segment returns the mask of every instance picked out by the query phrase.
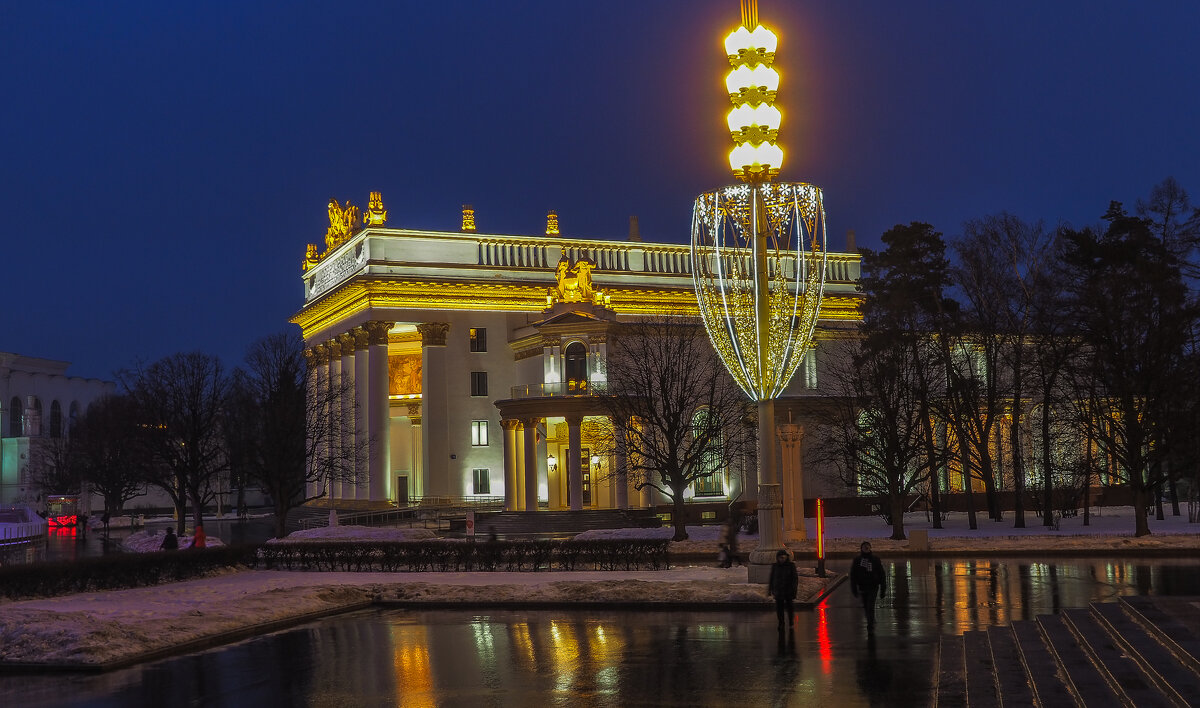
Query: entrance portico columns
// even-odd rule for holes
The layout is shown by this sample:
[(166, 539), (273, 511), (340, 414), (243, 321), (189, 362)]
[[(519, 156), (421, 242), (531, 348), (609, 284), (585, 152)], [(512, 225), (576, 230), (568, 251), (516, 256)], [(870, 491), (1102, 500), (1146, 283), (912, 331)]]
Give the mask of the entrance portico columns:
[(353, 479), (344, 479), (339, 486), (339, 499), (354, 499), (360, 465), (359, 459), (361, 452), (359, 442), (356, 435), (357, 423), (357, 398), (356, 371), (354, 363), (355, 345), (354, 333), (347, 332), (337, 336), (341, 353), (341, 377), (339, 390), (341, 403), (341, 419), (340, 423), (341, 447), (340, 454), (348, 458), (343, 469), (347, 477), (353, 474)]
[(569, 446), (567, 463), (568, 479), (568, 492), (570, 509), (574, 511), (582, 510), (583, 505), (582, 494), (582, 455), (581, 426), (584, 417), (580, 415), (566, 415), (565, 419), (568, 427), (568, 446)]
[(777, 430), (782, 456), (781, 462), (782, 472), (783, 535), (785, 542), (807, 540), (807, 535), (804, 520), (804, 497), (802, 457), (804, 429), (800, 425), (789, 423), (777, 425)]
[(503, 430), (504, 462), (504, 477), (505, 511), (515, 511), (519, 509), (520, 491), (518, 485), (518, 465), (520, 461), (518, 454), (517, 433), (520, 423), (517, 419), (501, 419), (501, 426)]
[[(444, 421), (449, 420), (445, 348), (449, 324), (444, 322), (430, 322), (415, 325), (422, 338), (422, 403), (424, 410), (424, 418), (431, 421)], [(450, 496), (448, 429), (445, 424), (424, 426), (425, 442), (422, 452), (422, 467), (429, 483), (425, 493), (429, 495)]]
[[(323, 422), (328, 420), (327, 415), (328, 397), (323, 395), (328, 389), (328, 346), (321, 344), (310, 348), (306, 348), (304, 352), (307, 364), (307, 384), (320, 408), (316, 420)], [(328, 441), (322, 438), (322, 431), (309, 430), (308, 435), (315, 435), (315, 459), (323, 461), (328, 453)], [(322, 491), (321, 478), (308, 480), (306, 491), (306, 496), (310, 498), (317, 497)], [(318, 469), (323, 465), (318, 464)]]
[(615, 443), (615, 500), (614, 504), (617, 509), (629, 509), (629, 497), (627, 441), (627, 426), (625, 420), (615, 419), (614, 423)]
[(540, 418), (527, 418), (522, 421), (523, 427), (524, 451), (524, 505), (526, 511), (537, 511), (538, 507), (537, 470), (537, 449), (535, 433), (537, 424)]
[(384, 501), (395, 496), (389, 493), (392, 486), (390, 475), (390, 405), (388, 395), (388, 333), (393, 323), (384, 321), (369, 321), (364, 326), (368, 338), (367, 367), (369, 384), (366, 400), (367, 413), (366, 417), (368, 441), (368, 498), (372, 501)]
[(351, 333), (354, 339), (354, 395), (356, 403), (354, 420), (356, 445), (354, 499), (365, 501), (369, 499), (370, 469), (370, 443), (371, 431), (368, 420), (371, 380), (368, 356), (370, 337), (366, 327), (352, 328)]
[(428, 488), (428, 481), (424, 471), (422, 455), (423, 444), (421, 406), (417, 403), (409, 403), (407, 407), (407, 416), (410, 422), (410, 428), (411, 446), (410, 450), (411, 466), (409, 481), (409, 496), (423, 496)]

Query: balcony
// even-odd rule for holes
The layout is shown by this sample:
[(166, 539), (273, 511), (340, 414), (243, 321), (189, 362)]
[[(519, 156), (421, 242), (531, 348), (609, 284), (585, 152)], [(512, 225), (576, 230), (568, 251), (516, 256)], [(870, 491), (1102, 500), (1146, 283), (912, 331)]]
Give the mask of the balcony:
[(511, 392), (511, 398), (515, 400), (520, 399), (554, 397), (570, 397), (604, 395), (604, 384), (593, 384), (586, 381), (569, 381), (567, 382), (526, 384), (512, 387)]

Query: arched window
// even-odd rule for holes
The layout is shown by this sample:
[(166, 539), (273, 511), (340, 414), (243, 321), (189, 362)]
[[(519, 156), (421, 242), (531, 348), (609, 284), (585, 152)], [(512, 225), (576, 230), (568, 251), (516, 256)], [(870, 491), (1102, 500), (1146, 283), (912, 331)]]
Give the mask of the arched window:
[(73, 435), (78, 424), (80, 412), (80, 405), (78, 401), (72, 401), (69, 408), (68, 421), (68, 436)]
[(45, 432), (43, 427), (44, 419), (42, 404), (40, 398), (34, 397), (33, 400), (32, 410), (34, 414), (31, 425), (37, 426), (30, 428), (30, 436), (42, 436)]
[(722, 441), (720, 432), (713, 427), (718, 423), (712, 418), (708, 408), (702, 408), (695, 413), (693, 420), (693, 435), (706, 438), (703, 466), (709, 473), (694, 479), (693, 490), (696, 497), (713, 496), (720, 496), (725, 494), (723, 481), (721, 451)]
[(9, 412), (9, 437), (18, 437), (22, 436), (23, 420), (23, 408), (19, 397), (13, 397), (10, 403)]
[(58, 438), (62, 437), (63, 430), (62, 423), (62, 413), (59, 401), (53, 400), (50, 409), (49, 432), (51, 438)]
[(567, 346), (565, 354), (565, 369), (568, 391), (573, 392), (578, 391), (582, 392), (587, 390), (588, 386), (587, 367), (587, 350), (584, 344), (580, 342), (574, 342)]

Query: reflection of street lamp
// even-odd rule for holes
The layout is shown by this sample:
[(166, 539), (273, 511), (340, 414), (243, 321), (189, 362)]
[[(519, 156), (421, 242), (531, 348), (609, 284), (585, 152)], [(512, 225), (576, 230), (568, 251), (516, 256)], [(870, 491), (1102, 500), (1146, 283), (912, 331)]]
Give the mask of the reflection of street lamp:
[(781, 495), (775, 456), (774, 401), (790, 381), (808, 349), (817, 320), (825, 278), (825, 218), (820, 188), (802, 183), (772, 183), (783, 161), (783, 151), (776, 143), (782, 114), (773, 106), (780, 81), (773, 67), (777, 42), (775, 34), (758, 23), (756, 0), (742, 0), (742, 24), (725, 39), (726, 52), (733, 69), (725, 81), (733, 107), (727, 120), (735, 146), (729, 154), (730, 167), (743, 184), (700, 195), (694, 204), (691, 255), (698, 306), (715, 349), (734, 379), (758, 406), (759, 511), (760, 545), (750, 554), (750, 581), (765, 582), (777, 551), (782, 548)]

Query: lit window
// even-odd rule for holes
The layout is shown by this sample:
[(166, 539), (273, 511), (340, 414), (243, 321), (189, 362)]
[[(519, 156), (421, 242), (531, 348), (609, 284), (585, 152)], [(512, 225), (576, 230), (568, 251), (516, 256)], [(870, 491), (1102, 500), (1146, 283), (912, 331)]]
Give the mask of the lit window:
[(470, 352), (487, 352), (486, 328), (470, 328)]
[(471, 396), (488, 396), (488, 391), (487, 372), (471, 372)]
[(486, 495), (490, 494), (490, 477), (488, 469), (485, 468), (481, 469), (473, 469), (473, 494), (480, 495)]
[(477, 447), (488, 446), (488, 438), (489, 422), (485, 420), (478, 420), (471, 423), (472, 445)]

